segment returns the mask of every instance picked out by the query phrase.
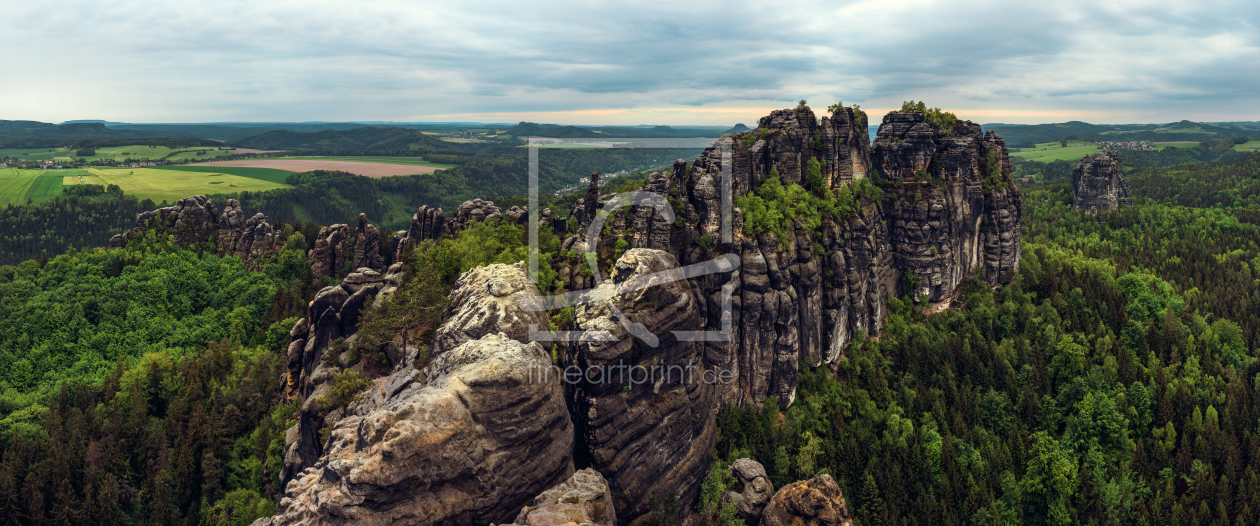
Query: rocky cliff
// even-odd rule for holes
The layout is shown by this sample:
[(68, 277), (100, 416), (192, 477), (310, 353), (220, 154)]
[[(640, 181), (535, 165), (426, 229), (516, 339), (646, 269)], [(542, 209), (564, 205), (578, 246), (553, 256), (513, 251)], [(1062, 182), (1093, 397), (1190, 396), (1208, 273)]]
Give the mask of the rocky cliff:
[(250, 268), (258, 269), (265, 258), (280, 251), (284, 242), (269, 223), (265, 215), (260, 213), (247, 218), (236, 199), (228, 199), (220, 215), (214, 201), (204, 196), (197, 195), (181, 199), (173, 206), (145, 212), (138, 215), (133, 229), (109, 239), (109, 249), (122, 248), (129, 241), (149, 231), (173, 236), (177, 244), (185, 247), (200, 243), (212, 243), (217, 238), (217, 247), (219, 254), (236, 256), (245, 261)]
[[(814, 366), (836, 362), (854, 336), (879, 333), (887, 299), (911, 289), (935, 302), (949, 299), (961, 281), (978, 270), (994, 285), (1010, 280), (1017, 271), (1020, 252), (1019, 191), (1011, 182), (1012, 167), (1004, 141), (994, 133), (982, 134), (978, 125), (965, 121), (946, 131), (919, 112), (890, 112), (884, 119), (874, 144), (869, 146), (864, 113), (843, 107), (820, 119), (807, 107), (776, 111), (760, 120), (758, 129), (731, 136), (705, 150), (690, 166), (680, 159), (670, 171), (648, 176), (644, 189), (667, 197), (677, 217), (672, 223), (647, 206), (620, 208), (607, 219), (612, 235), (600, 237), (597, 244), (605, 254), (622, 238), (628, 246), (658, 249), (672, 253), (681, 265), (699, 264), (727, 254), (738, 258), (738, 270), (696, 277), (702, 330), (731, 329), (727, 339), (702, 343), (713, 361), (734, 374), (734, 381), (719, 388), (719, 400), (739, 404), (758, 404), (771, 395), (785, 405), (794, 399), (798, 364), (804, 359)], [(775, 171), (784, 184), (808, 185), (805, 172), (811, 161), (818, 161), (827, 186), (837, 191), (845, 187), (859, 196), (849, 215), (823, 218), (821, 226), (812, 229), (796, 220), (783, 233), (743, 231), (741, 210), (734, 209), (729, 242), (722, 239), (722, 158), (729, 158), (731, 191), (736, 196), (752, 193)], [(584, 241), (586, 227), (607, 199), (593, 182), (574, 210), (583, 228), (563, 245), (571, 248)], [(576, 290), (592, 287), (595, 278), (579, 271), (579, 264), (560, 262), (560, 278)]]
[[(324, 405), (339, 372), (354, 368), (328, 346), (338, 338), (354, 338), (355, 321), (367, 302), (388, 294), (401, 284), (401, 265), (382, 272), (371, 268), (368, 226), (335, 225), (320, 233), (310, 259), (326, 276), (347, 265), (368, 264), (320, 293), (291, 334), (289, 392), (304, 399), (301, 420), (287, 434), (283, 498), (273, 524), (412, 523), (549, 522), (559, 513), (535, 499), (581, 467), (596, 471), (606, 483), (612, 519), (624, 523), (646, 516), (651, 501), (675, 491), (690, 510), (708, 467), (715, 431), (714, 417), (725, 404), (759, 405), (772, 395), (785, 407), (795, 399), (799, 365), (835, 365), (851, 341), (880, 333), (889, 297), (910, 293), (945, 302), (961, 282), (978, 271), (994, 286), (1009, 281), (1019, 269), (1021, 201), (1003, 139), (971, 122), (952, 123), (947, 129), (918, 112), (890, 112), (870, 145), (865, 113), (842, 107), (821, 118), (803, 107), (773, 112), (751, 130), (717, 141), (690, 164), (683, 160), (645, 180), (643, 190), (663, 197), (655, 206), (619, 204), (607, 218), (597, 213), (612, 202), (599, 191), (597, 173), (569, 219), (541, 213), (540, 227), (567, 233), (566, 222), (581, 225), (561, 246), (582, 253), (591, 241), (601, 262), (594, 273), (568, 257), (552, 262), (569, 291), (587, 290), (589, 302), (576, 305), (570, 330), (584, 332), (547, 347), (531, 340), (529, 326), (549, 327), (548, 317), (527, 305), (538, 292), (519, 265), (476, 268), (460, 277), (432, 340), (404, 347), (364, 396), (344, 408)], [(728, 496), (746, 517), (768, 524), (843, 524), (849, 519), (838, 487), (826, 476), (785, 486), (771, 500), (763, 472), (748, 468), (737, 473), (744, 489)], [(851, 196), (850, 206), (811, 225), (800, 217), (772, 230), (745, 230), (745, 214), (722, 195), (725, 180), (736, 197), (754, 192), (775, 172), (784, 184)], [(501, 210), (488, 201), (465, 202), (450, 219), (442, 211), (420, 207), (409, 228), (391, 239), (395, 254), (495, 217), (521, 224), (532, 219), (524, 209)], [(410, 365), (428, 348), (433, 361), (420, 371)], [(604, 220), (598, 239), (586, 240), (587, 226)], [(553, 355), (573, 378), (550, 369)], [(808, 176), (816, 162), (823, 180)]]
[(577, 433), (577, 462), (594, 468), (608, 478), (618, 516), (633, 518), (648, 513), (650, 500), (662, 501), (670, 490), (677, 491), (686, 503), (694, 500), (707, 468), (715, 431), (717, 374), (701, 342), (687, 341), (677, 332), (699, 330), (700, 291), (683, 276), (674, 257), (664, 251), (632, 248), (617, 261), (613, 275), (601, 284), (596, 294), (610, 300), (577, 306), (575, 325), (593, 336), (573, 345), (566, 357), (566, 371), (578, 371), (581, 378), (566, 384)]
[(1075, 166), (1072, 176), (1073, 207), (1093, 212), (1116, 210), (1121, 207), (1133, 206), (1127, 184), (1120, 170), (1118, 152), (1111, 151), (1086, 156)]
[[(446, 333), (460, 333), (457, 344), (436, 354), (422, 371), (411, 366), (413, 360), (401, 360), (389, 375), (375, 379), (369, 389), (346, 407), (329, 413), (323, 425), (331, 429), (318, 457), (309, 463), (286, 454), (285, 487), (278, 514), (255, 524), (479, 524), (511, 522), (536, 496), (572, 475), (573, 429), (558, 377), (543, 378), (553, 363), (544, 345), (513, 338), (524, 329), (516, 324), (545, 321), (541, 314), (516, 312), (473, 329), (464, 326), (468, 319), (451, 319), (442, 326)], [(461, 312), (518, 311), (519, 298), (539, 294), (520, 265), (492, 265), (471, 270), (462, 277), (453, 301)], [(309, 432), (302, 422), (290, 430), (290, 449)], [(325, 405), (319, 390), (306, 398)]]

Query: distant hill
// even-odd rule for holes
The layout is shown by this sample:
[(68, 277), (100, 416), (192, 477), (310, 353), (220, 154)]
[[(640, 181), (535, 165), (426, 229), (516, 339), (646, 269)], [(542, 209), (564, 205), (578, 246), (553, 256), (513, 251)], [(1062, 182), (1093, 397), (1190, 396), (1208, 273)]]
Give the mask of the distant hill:
[(1003, 137), (1009, 146), (1015, 147), (1022, 146), (1028, 147), (1034, 144), (1057, 141), (1072, 135), (1084, 141), (1152, 141), (1157, 142), (1196, 141), (1200, 142), (1218, 139), (1229, 139), (1255, 132), (1241, 127), (1201, 123), (1184, 120), (1176, 123), (1160, 124), (1109, 125), (1099, 125), (1076, 121), (1063, 123), (1028, 125), (989, 124), (982, 127), (987, 131), (991, 129)]
[(730, 134), (734, 134), (739, 133), (750, 130), (744, 123), (739, 123), (731, 128), (722, 132), (723, 135)]
[(413, 129), (381, 127), (362, 127), (349, 130), (326, 130), (308, 133), (285, 130), (276, 130), (231, 141), (234, 146), (259, 149), (296, 149), (334, 151), (380, 151), (395, 150), (430, 151), (475, 151), (482, 148), (482, 145), (450, 142), (440, 140)]
[(574, 126), (563, 126), (551, 124), (537, 124), (523, 121), (501, 133), (518, 137), (528, 137), (532, 136), (562, 138), (595, 138), (608, 136), (587, 129)]

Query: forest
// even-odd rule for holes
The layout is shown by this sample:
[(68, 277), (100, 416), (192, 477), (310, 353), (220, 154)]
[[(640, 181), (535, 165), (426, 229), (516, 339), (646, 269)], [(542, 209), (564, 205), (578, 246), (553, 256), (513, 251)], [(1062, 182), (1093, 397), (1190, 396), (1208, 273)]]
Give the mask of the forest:
[[(739, 522), (719, 498), (732, 483), (724, 468), (738, 457), (763, 463), (776, 487), (825, 472), (836, 478), (859, 525), (1254, 524), (1260, 512), (1260, 218), (1254, 203), (1255, 165), (1244, 161), (1142, 169), (1131, 176), (1135, 206), (1094, 216), (1071, 209), (1071, 188), (1055, 184), (1025, 190), (1021, 271), (1012, 283), (993, 291), (978, 277), (963, 286), (948, 309), (931, 315), (923, 299), (895, 298), (879, 338), (856, 338), (834, 370), (802, 364), (797, 398), (786, 410), (771, 398), (764, 409), (728, 407), (719, 414), (713, 467), (696, 508), (710, 525)], [(315, 293), (305, 257), (317, 223), (277, 224), (285, 247), (254, 272), (234, 257), (217, 257), (211, 245), (182, 247), (151, 230), (119, 250), (80, 249), (0, 267), (0, 361), (13, 365), (0, 372), (0, 524), (130, 524), (243, 525), (274, 512), (285, 431), (292, 425), (297, 407), (282, 395), (289, 329)], [(408, 272), (399, 293), (361, 319), (358, 357), (367, 358), (404, 327), (422, 334), (435, 326), (452, 284), (468, 267), (525, 258), (526, 229), (509, 223), (480, 223), (447, 240), (426, 242), (402, 256)], [(325, 172), (293, 176), (298, 187), (282, 199), (271, 193), (241, 196), (246, 211), (314, 210), (343, 222), (359, 211), (384, 215), (397, 197), (439, 191), (456, 179), (363, 178)], [(848, 199), (811, 197), (817, 183), (807, 178), (805, 186), (761, 192), (764, 229), (781, 228), (775, 214), (812, 214), (849, 205)], [(542, 287), (550, 291), (557, 273), (546, 263), (560, 253), (560, 240), (543, 230)], [(61, 198), (64, 206), (127, 198), (104, 188)], [(794, 192), (811, 209), (783, 211), (765, 204)], [(651, 523), (671, 523), (673, 510), (666, 498)], [(572, 199), (547, 199), (547, 203), (568, 207)]]
[(1140, 199), (1134, 208), (1093, 216), (1071, 209), (1069, 188), (1036, 189), (1025, 194), (1024, 251), (1018, 278), (995, 292), (977, 280), (963, 288), (951, 309), (929, 316), (913, 297), (893, 301), (886, 331), (879, 338), (853, 344), (835, 374), (803, 364), (797, 399), (785, 412), (768, 400), (766, 411), (732, 407), (722, 412), (714, 465), (699, 505), (713, 523), (734, 523), (715, 497), (730, 483), (722, 469), (737, 457), (752, 457), (766, 466), (775, 486), (827, 472), (837, 479), (859, 524), (1065, 525), (1070, 524), (1255, 524), (1260, 506), (1260, 360), (1256, 355), (1260, 265), (1256, 227), (1224, 211), (1175, 208)]

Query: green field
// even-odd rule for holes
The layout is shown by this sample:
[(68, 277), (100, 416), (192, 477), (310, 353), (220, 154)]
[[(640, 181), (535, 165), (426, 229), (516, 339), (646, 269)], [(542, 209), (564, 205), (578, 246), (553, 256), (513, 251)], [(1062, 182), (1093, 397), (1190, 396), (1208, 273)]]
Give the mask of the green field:
[(384, 156), (380, 157), (356, 156), (325, 156), (317, 157), (294, 156), (283, 158), (318, 160), (344, 161), (353, 162), (366, 162), (386, 164), (409, 165), (433, 167), (443, 169), (453, 168), (455, 165), (436, 163), (426, 161), (419, 157), (388, 157)]
[(1260, 150), (1260, 141), (1251, 141), (1246, 143), (1233, 146), (1235, 150), (1246, 151), (1253, 151)]
[(284, 184), (286, 178), (293, 173), (283, 170), (266, 168), (244, 167), (214, 166), (182, 165), (164, 166), (161, 170), (186, 171), (190, 172), (226, 174), (262, 180), (278, 184)]
[(1044, 162), (1049, 162), (1059, 160), (1078, 160), (1087, 155), (1102, 151), (1100, 147), (1091, 143), (1076, 141), (1069, 141), (1067, 147), (1063, 147), (1060, 142), (1039, 143), (1036, 148), (1024, 148), (1011, 151), (1010, 155), (1024, 160)]
[(20, 159), (33, 160), (45, 160), (52, 159), (56, 157), (64, 157), (72, 153), (71, 151), (63, 148), (56, 148), (52, 149), (44, 148), (37, 148), (33, 149), (0, 149), (0, 157), (15, 157)]
[(156, 202), (173, 202), (192, 195), (223, 193), (235, 193), (243, 191), (262, 191), (281, 188), (291, 188), (291, 186), (254, 178), (223, 173), (219, 171), (212, 173), (192, 171), (145, 168), (133, 168), (107, 169), (89, 168), (86, 175), (79, 177), (63, 177), (63, 184), (68, 185), (82, 184), (119, 185), (124, 193), (142, 199), (150, 199)]
[[(225, 155), (231, 152), (215, 147), (186, 147), (173, 149), (163, 146), (130, 145), (124, 146), (100, 148), (95, 150), (95, 155), (85, 158), (90, 161), (94, 160), (109, 159), (117, 161), (122, 161), (126, 159), (140, 159), (157, 160), (165, 158), (172, 160), (189, 159), (187, 158), (204, 159)], [(204, 155), (196, 155), (201, 151), (206, 151)]]
[(25, 204), (28, 198), (33, 202), (40, 202), (62, 194), (61, 188), (63, 179), (68, 176), (73, 176), (86, 173), (82, 170), (24, 170), (13, 168), (0, 168), (0, 205), (13, 204)]

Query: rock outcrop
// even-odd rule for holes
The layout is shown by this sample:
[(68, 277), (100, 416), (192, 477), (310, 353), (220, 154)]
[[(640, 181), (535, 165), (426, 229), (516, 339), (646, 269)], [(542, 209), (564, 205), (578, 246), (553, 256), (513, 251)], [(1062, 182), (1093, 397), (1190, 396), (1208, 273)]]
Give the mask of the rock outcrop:
[(806, 481), (800, 481), (786, 485), (777, 492), (762, 512), (761, 526), (852, 526), (854, 523), (839, 487), (829, 475), (824, 474)]
[(611, 492), (605, 479), (598, 471), (587, 468), (577, 472), (565, 482), (542, 493), (521, 510), (513, 524), (520, 526), (560, 526), (573, 523), (597, 526), (616, 526), (617, 522)]
[(763, 466), (755, 460), (745, 458), (737, 460), (729, 467), (728, 471), (736, 481), (736, 485), (731, 488), (723, 497), (724, 501), (734, 504), (741, 517), (749, 525), (760, 524), (763, 510), (774, 495), (773, 487)]
[(138, 214), (134, 228), (123, 234), (115, 235), (109, 242), (110, 249), (125, 246), (126, 242), (147, 230), (154, 229), (174, 236), (176, 243), (182, 246), (209, 241), (218, 230), (219, 217), (214, 201), (200, 194), (181, 199), (173, 206), (145, 212)]
[[(286, 454), (286, 480), (278, 514), (263, 524), (478, 524), (509, 522), (537, 496), (573, 475), (572, 458), (574, 432), (559, 379), (552, 373), (551, 354), (539, 343), (526, 343), (508, 335), (521, 332), (511, 324), (530, 316), (510, 313), (496, 318), (499, 323), (481, 324), (476, 332), (449, 326), (488, 318), (479, 316), (445, 320), (443, 333), (462, 335), (461, 343), (436, 354), (424, 371), (409, 367), (410, 361), (396, 365), (391, 375), (379, 378), (332, 423), (326, 444), (315, 462), (292, 471)], [(499, 299), (516, 293), (539, 294), (520, 265), (493, 265), (466, 272), (456, 298), (464, 312), (516, 311), (519, 306)], [(485, 294), (464, 290), (470, 287), (485, 287)], [(289, 434), (304, 434), (298, 425)]]
[(374, 225), (368, 223), (366, 215), (361, 213), (358, 218), (358, 222), (355, 232), (355, 245), (353, 263), (354, 268), (368, 268), (379, 271), (384, 267), (384, 260), (380, 252), (380, 233)]
[(1073, 207), (1091, 212), (1110, 211), (1123, 207), (1133, 206), (1127, 183), (1121, 173), (1118, 152), (1110, 151), (1086, 156), (1075, 166), (1072, 176)]
[(701, 291), (683, 277), (674, 257), (666, 252), (648, 249), (630, 249), (617, 261), (614, 274), (595, 293), (611, 299), (576, 307), (576, 326), (585, 331), (606, 331), (607, 337), (591, 337), (575, 344), (566, 357), (566, 370), (576, 367), (583, 374), (567, 385), (577, 433), (576, 457), (579, 465), (588, 465), (608, 478), (618, 516), (630, 520), (648, 512), (651, 499), (662, 500), (668, 491), (677, 491), (684, 503), (693, 502), (706, 472), (715, 431), (716, 390), (720, 381), (700, 342), (683, 340), (676, 331), (699, 330)]
[(420, 207), (413, 217), (409, 230), (397, 232), (394, 237), (395, 253), (394, 261), (399, 261), (405, 247), (409, 246), (414, 247), (426, 240), (434, 240), (439, 239), (446, 234), (446, 220), (442, 208), (430, 208), (426, 205)]
[(279, 252), (284, 242), (268, 222), (265, 214), (259, 213), (247, 218), (238, 201), (234, 199), (228, 199), (218, 220), (218, 234), (219, 250), (222, 255), (233, 255), (249, 263), (251, 268), (258, 268), (265, 256)]
[(1004, 141), (994, 133), (982, 134), (979, 125), (964, 120), (948, 131), (926, 121), (924, 114), (917, 112), (889, 112), (871, 149), (875, 164), (882, 177), (893, 183), (885, 192), (884, 213), (891, 226), (890, 241), (895, 267), (913, 278), (904, 280), (902, 290), (913, 281), (915, 295), (927, 295), (933, 302), (947, 299), (961, 281), (979, 267), (983, 267), (990, 282), (996, 285), (1003, 274), (1009, 279), (1017, 269), (1019, 242), (1019, 219), (1018, 215), (1019, 201), (1018, 190), (1010, 181), (1011, 166)]
[(456, 210), (446, 229), (453, 234), (457, 233), (475, 222), (480, 222), (504, 216), (503, 211), (492, 202), (480, 199), (463, 202)]
[(317, 438), (319, 430), (340, 417), (340, 412), (329, 413), (320, 399), (328, 394), (335, 384), (334, 376), (347, 366), (343, 355), (334, 356), (332, 364), (325, 361), (325, 354), (331, 343), (340, 338), (352, 341), (358, 329), (358, 322), (363, 312), (387, 285), (379, 272), (365, 267), (350, 274), (338, 285), (326, 287), (317, 293), (309, 308), (309, 316), (298, 321), (290, 332), (290, 342), (287, 353), (286, 393), (304, 400), (299, 415), (299, 423), (286, 435), (285, 464), (282, 473), (282, 483), (292, 479), (303, 470), (316, 462), (321, 452)]
[(353, 231), (346, 224), (336, 224), (321, 228), (314, 241), (313, 247), (308, 253), (307, 259), (312, 262), (310, 267), (313, 278), (317, 282), (325, 277), (338, 277), (344, 267), (352, 261), (354, 254), (354, 245), (349, 242)]

